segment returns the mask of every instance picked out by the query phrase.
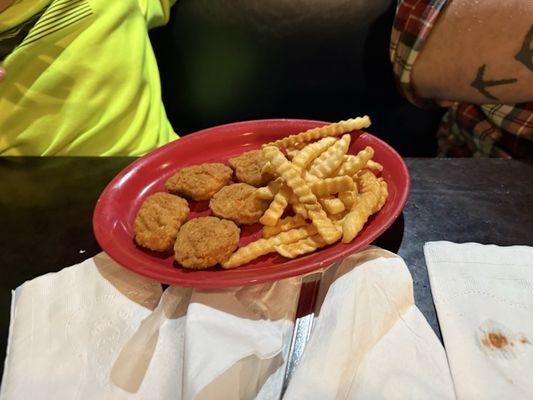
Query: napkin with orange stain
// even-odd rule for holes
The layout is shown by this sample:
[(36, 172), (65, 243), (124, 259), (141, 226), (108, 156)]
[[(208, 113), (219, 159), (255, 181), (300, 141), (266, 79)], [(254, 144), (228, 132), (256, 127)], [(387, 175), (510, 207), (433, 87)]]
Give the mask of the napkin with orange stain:
[(441, 241), (427, 243), (424, 247), (432, 291), (458, 399), (533, 399), (533, 381), (531, 377), (533, 370), (533, 248), (526, 246), (511, 246), (505, 247), (472, 243), (459, 244)]

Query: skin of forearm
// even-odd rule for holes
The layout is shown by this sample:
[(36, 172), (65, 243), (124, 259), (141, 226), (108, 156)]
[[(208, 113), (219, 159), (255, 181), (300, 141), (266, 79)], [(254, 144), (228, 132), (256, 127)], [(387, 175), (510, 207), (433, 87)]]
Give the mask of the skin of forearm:
[(416, 92), (422, 97), (440, 100), (457, 101), (482, 104), (487, 103), (515, 103), (533, 101), (533, 7), (533, 0), (450, 0), (437, 21), (413, 67), (412, 80)]

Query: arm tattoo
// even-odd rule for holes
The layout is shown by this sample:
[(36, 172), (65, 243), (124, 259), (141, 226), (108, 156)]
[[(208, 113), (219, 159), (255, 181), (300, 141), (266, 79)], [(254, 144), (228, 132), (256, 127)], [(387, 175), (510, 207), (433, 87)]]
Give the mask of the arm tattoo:
[(490, 87), (502, 85), (515, 83), (518, 79), (513, 78), (497, 80), (484, 80), (484, 75), (486, 67), (486, 64), (483, 64), (478, 70), (475, 79), (471, 82), (471, 86), (476, 89), (482, 94), (489, 99), (496, 100), (500, 100), (495, 96), (493, 95), (486, 89)]
[(533, 24), (529, 30), (525, 37), (520, 50), (515, 56), (515, 59), (523, 64), (531, 71), (533, 71), (533, 48), (531, 47), (533, 39)]

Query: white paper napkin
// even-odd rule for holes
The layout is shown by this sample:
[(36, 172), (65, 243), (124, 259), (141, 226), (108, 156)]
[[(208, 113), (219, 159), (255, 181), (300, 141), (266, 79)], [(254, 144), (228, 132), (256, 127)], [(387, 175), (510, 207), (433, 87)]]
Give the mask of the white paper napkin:
[(290, 383), (285, 396), (286, 400), (307, 399), (454, 399), (454, 391), (443, 347), (423, 316), (414, 304), (412, 280), (403, 260), (390, 252), (372, 247), (344, 260), (339, 267), (328, 271), (324, 279), (323, 301), (310, 338), (300, 363)]
[(474, 243), (457, 244), (448, 242), (432, 242), (426, 244), (424, 250), (434, 299), (458, 399), (533, 399), (533, 248), (524, 246), (499, 247), (494, 245), (482, 245)]
[(217, 398), (234, 399), (247, 398), (268, 399), (279, 397), (299, 289), (299, 278), (245, 288), (217, 291), (193, 291), (187, 288), (169, 287), (161, 298), (161, 285), (132, 273), (116, 264), (104, 253), (54, 274), (48, 274), (23, 284), (13, 294), (10, 335), (0, 399), (198, 399)]

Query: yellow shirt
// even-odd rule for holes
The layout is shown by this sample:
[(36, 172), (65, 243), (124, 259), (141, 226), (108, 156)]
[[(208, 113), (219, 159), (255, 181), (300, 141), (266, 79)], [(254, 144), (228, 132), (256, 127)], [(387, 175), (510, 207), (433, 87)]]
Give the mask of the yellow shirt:
[[(168, 22), (170, 4), (176, 0), (53, 0), (22, 42), (1, 64), (6, 71), (6, 78), (0, 85), (0, 155), (127, 155), (138, 156), (177, 138), (167, 118), (161, 98), (160, 81), (156, 60), (148, 36), (148, 29)], [(0, 34), (12, 27), (2, 18), (9, 8), (0, 17)]]

